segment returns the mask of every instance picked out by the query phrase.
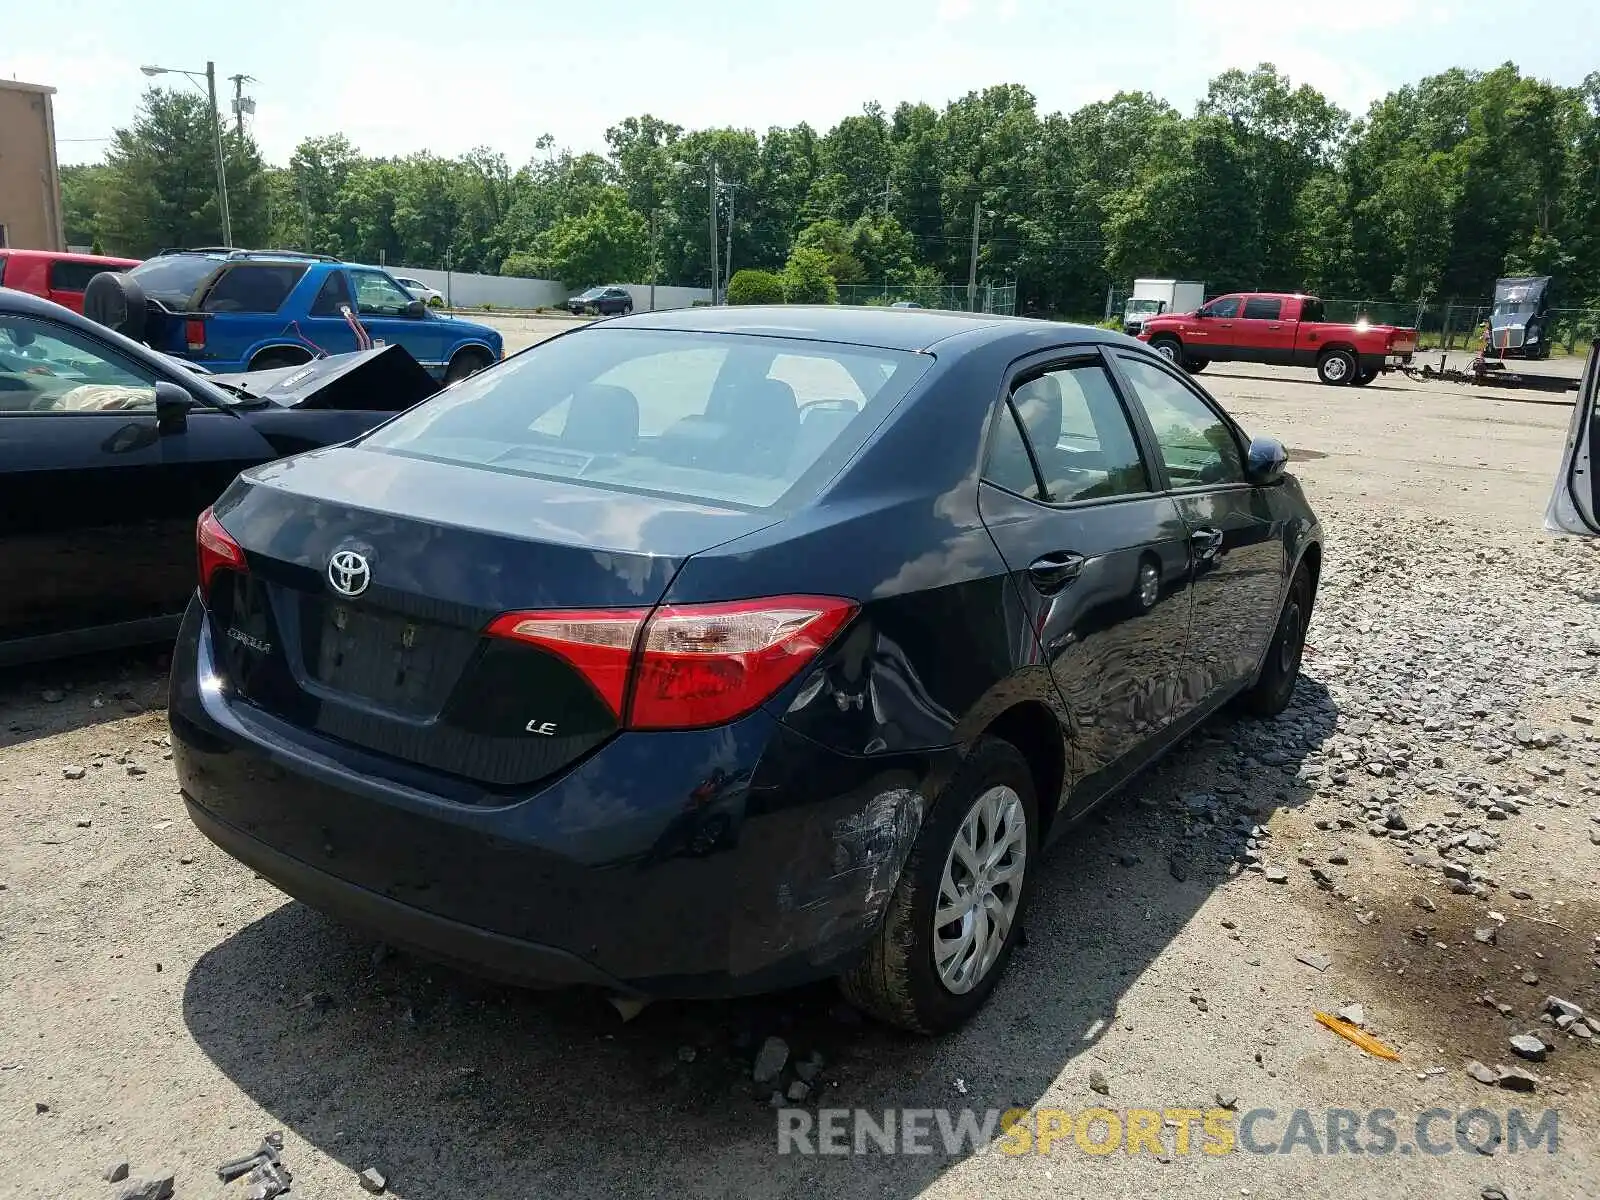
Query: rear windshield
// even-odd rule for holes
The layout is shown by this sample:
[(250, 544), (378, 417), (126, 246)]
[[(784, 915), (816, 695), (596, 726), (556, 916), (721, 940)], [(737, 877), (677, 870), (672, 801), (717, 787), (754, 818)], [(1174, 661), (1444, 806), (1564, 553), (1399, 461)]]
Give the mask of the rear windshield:
[(752, 508), (804, 500), (830, 478), (933, 362), (927, 355), (842, 344), (753, 336), (595, 327), (552, 339), (445, 391), (374, 432), (364, 446), (477, 467)]
[(184, 309), (200, 285), (220, 264), (220, 260), (211, 257), (175, 255), (150, 259), (133, 268), (127, 273), (130, 278), (137, 280), (146, 296), (159, 301), (170, 308)]

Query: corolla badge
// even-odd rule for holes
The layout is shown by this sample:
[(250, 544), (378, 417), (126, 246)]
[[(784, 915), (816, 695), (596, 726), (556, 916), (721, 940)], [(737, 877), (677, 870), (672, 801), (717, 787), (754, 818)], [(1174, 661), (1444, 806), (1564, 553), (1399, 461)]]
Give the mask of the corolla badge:
[(371, 581), (371, 570), (367, 558), (357, 551), (346, 549), (336, 551), (329, 560), (327, 575), (333, 589), (344, 596), (355, 597), (365, 592)]

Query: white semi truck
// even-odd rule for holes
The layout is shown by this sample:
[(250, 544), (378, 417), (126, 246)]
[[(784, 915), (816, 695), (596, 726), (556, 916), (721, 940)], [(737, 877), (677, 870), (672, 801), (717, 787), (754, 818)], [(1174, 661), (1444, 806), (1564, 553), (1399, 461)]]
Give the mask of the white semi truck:
[(1167, 313), (1187, 313), (1198, 309), (1205, 299), (1205, 282), (1168, 279), (1135, 279), (1132, 293), (1125, 303), (1123, 318), (1123, 331), (1132, 336), (1138, 335), (1146, 318)]

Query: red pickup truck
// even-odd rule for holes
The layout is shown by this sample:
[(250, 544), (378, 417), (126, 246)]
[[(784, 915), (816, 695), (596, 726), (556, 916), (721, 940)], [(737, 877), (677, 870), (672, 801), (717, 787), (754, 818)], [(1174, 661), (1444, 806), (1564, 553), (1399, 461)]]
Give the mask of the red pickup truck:
[(1243, 361), (1313, 367), (1324, 384), (1366, 386), (1386, 368), (1410, 361), (1416, 348), (1416, 330), (1383, 325), (1330, 323), (1323, 320), (1324, 308), (1322, 300), (1302, 294), (1239, 293), (1220, 296), (1188, 314), (1165, 314), (1146, 320), (1138, 336), (1166, 357), (1194, 373), (1214, 361)]
[(22, 291), (45, 298), (82, 314), (84, 292), (90, 278), (105, 271), (121, 272), (139, 264), (141, 260), (65, 252), (10, 249), (0, 249), (0, 286)]

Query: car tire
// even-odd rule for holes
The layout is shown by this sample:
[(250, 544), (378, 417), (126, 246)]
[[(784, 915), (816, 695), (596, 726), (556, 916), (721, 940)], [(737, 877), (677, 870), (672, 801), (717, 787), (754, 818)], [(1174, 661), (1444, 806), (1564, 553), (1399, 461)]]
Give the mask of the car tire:
[(1186, 358), (1183, 363), (1184, 370), (1191, 374), (1198, 374), (1205, 370), (1209, 364), (1209, 360), (1198, 358)]
[(1169, 335), (1158, 335), (1149, 342), (1151, 348), (1174, 365), (1179, 365), (1183, 359), (1182, 344), (1177, 338)]
[(92, 276), (84, 292), (84, 314), (88, 319), (136, 341), (142, 341), (145, 335), (148, 315), (147, 300), (138, 281), (122, 273), (106, 271)]
[(1312, 592), (1309, 570), (1301, 563), (1294, 575), (1258, 680), (1241, 698), (1243, 708), (1256, 717), (1271, 718), (1281, 714), (1289, 704), (1300, 668), (1306, 630), (1312, 608)]
[(1319, 380), (1324, 384), (1332, 386), (1342, 386), (1348, 384), (1357, 372), (1356, 358), (1348, 350), (1336, 349), (1325, 352), (1318, 360), (1316, 368)]
[(1360, 369), (1349, 380), (1351, 386), (1366, 386), (1375, 380), (1380, 375), (1378, 369)]
[(262, 350), (250, 360), (248, 370), (253, 371), (270, 370), (301, 365), (311, 360), (311, 353), (282, 347), (275, 347)]
[(633, 310), (633, 305), (630, 303), (623, 306), (621, 310), (621, 315), (627, 316), (632, 314)]
[(487, 352), (477, 348), (467, 348), (457, 352), (450, 362), (444, 377), (444, 384), (449, 385), (469, 377), (491, 365), (492, 361)]
[(429, 297), (427, 303), (429, 307), (442, 310), (445, 306), (444, 298), (440, 296)]
[[(980, 1009), (1000, 979), (1020, 936), (1037, 861), (1039, 821), (1032, 774), (1023, 755), (1008, 742), (993, 738), (980, 738), (938, 796), (927, 815), (863, 960), (840, 981), (846, 997), (863, 1011), (888, 1024), (922, 1034), (940, 1034), (957, 1028)], [(946, 943), (958, 947), (942, 972), (936, 958), (938, 939), (934, 916), (942, 896), (971, 906), (941, 929), (960, 932)], [(955, 844), (992, 845), (996, 831), (1002, 838), (999, 857), (979, 868), (986, 872), (977, 890), (961, 890), (972, 879)], [(1005, 929), (997, 951), (987, 948), (1002, 916)], [(991, 883), (996, 873), (1016, 872), (1002, 883)]]

